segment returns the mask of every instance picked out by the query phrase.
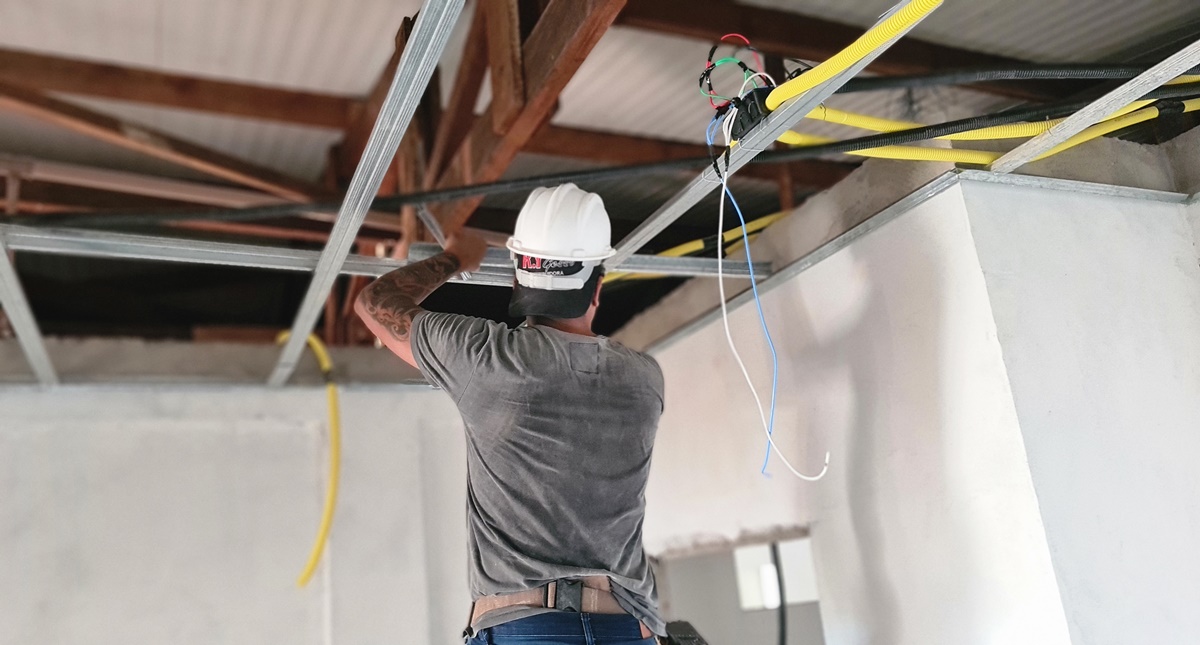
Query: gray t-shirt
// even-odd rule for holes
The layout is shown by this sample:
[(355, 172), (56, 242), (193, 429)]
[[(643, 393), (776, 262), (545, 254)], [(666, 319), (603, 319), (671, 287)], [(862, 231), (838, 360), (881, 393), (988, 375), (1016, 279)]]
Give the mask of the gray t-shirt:
[[(661, 636), (666, 627), (658, 612), (655, 580), (642, 544), (645, 492), (656, 429), (663, 407), (663, 376), (654, 359), (606, 338), (577, 335), (541, 326), (523, 326), (511, 330), (504, 324), (466, 316), (421, 312), (414, 319), (411, 346), (421, 373), (453, 397), (465, 422), (467, 446), (468, 490), (469, 582), (473, 597), (522, 591), (565, 578), (608, 576), (620, 605)], [(516, 607), (493, 611), (472, 627), (479, 629), (551, 610)]]

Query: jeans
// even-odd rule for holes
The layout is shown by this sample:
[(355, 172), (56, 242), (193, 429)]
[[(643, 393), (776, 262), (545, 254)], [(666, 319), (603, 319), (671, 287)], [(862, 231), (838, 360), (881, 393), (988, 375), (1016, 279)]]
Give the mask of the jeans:
[(639, 620), (629, 615), (613, 615), (567, 612), (555, 612), (536, 615), (480, 630), (474, 637), (467, 641), (468, 645), (655, 645), (654, 637), (642, 639)]

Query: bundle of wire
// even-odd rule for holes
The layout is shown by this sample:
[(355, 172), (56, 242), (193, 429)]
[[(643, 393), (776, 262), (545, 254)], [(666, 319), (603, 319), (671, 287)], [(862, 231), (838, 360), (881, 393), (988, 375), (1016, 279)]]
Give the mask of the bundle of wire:
[[(717, 243), (718, 274), (717, 279), (723, 326), (727, 342), (754, 399), (767, 442), (767, 446), (761, 471), (765, 476), (772, 449), (790, 472), (797, 477), (807, 481), (817, 481), (827, 473), (830, 454), (826, 453), (822, 470), (816, 475), (806, 475), (792, 465), (775, 444), (773, 436), (778, 388), (779, 359), (766, 320), (757, 286), (745, 217), (728, 187), (728, 172), (720, 172), (715, 155), (712, 160), (722, 181), (722, 193), (718, 208), (717, 236), (719, 241), (724, 234), (724, 217), (726, 199), (732, 204), (739, 219), (743, 246), (750, 269), (750, 280), (759, 319), (772, 359), (772, 386), (768, 417), (759, 394), (733, 339), (729, 321), (723, 271), (724, 244)], [(728, 98), (723, 105), (712, 103), (712, 98), (720, 98), (711, 90), (711, 71), (716, 67), (712, 60), (715, 47), (710, 52), (707, 67), (700, 80), (710, 82), (708, 98), (717, 112), (706, 130), (706, 140), (711, 150), (714, 144), (714, 130), (721, 126), (727, 149), (732, 143), (731, 129), (737, 113), (737, 105), (751, 83), (757, 84), (760, 78), (774, 86), (775, 80), (764, 72), (752, 70), (739, 60), (738, 64), (745, 72), (742, 86), (736, 96)], [(749, 49), (749, 41), (739, 34), (730, 34), (722, 38), (739, 37)]]

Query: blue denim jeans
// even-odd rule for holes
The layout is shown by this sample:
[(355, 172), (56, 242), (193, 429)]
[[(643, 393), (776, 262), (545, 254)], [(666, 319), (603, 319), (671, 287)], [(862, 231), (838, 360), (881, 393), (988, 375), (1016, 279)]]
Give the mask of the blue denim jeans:
[(467, 641), (468, 645), (655, 645), (655, 638), (641, 639), (640, 622), (630, 615), (612, 615), (566, 612), (556, 612), (532, 616), (484, 629)]

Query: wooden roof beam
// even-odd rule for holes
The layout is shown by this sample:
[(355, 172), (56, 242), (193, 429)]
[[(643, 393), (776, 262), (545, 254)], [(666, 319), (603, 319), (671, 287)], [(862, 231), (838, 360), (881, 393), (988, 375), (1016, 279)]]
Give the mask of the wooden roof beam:
[(207, 148), (181, 140), (166, 134), (131, 124), (48, 96), (38, 91), (0, 82), (0, 108), (42, 121), (94, 139), (234, 183), (250, 187), (287, 200), (302, 203), (311, 201), (324, 192), (316, 186)]
[(477, 3), (469, 28), (451, 92), (433, 137), (432, 149), (429, 155), (423, 185), (427, 188), (432, 187), (446, 170), (446, 165), (460, 147), (470, 131), (475, 119), (474, 109), (487, 67), (487, 56), (485, 24), (486, 2), (482, 1)]
[(118, 65), (78, 60), (0, 48), (0, 82), (32, 87), (45, 92), (60, 92), (154, 105), (309, 126), (342, 129), (349, 123), (359, 101), (352, 98), (205, 78)]
[(522, 61), (522, 42), (520, 25), (521, 9), (517, 0), (489, 0), (480, 4), (486, 7), (485, 25), (489, 68), (491, 72), (492, 104), (491, 114), (494, 133), (503, 134), (519, 116), (525, 101), (524, 71)]
[[(476, 120), (468, 136), (458, 148), (447, 170), (435, 185), (441, 189), (465, 182), (461, 172), (452, 172), (455, 167), (469, 169), (470, 181), (485, 182), (499, 179), (522, 148), (553, 113), (560, 93), (625, 4), (625, 0), (551, 0), (524, 44), (522, 65), (526, 94), (524, 105), (510, 127), (501, 135), (493, 131), (494, 102), (482, 118)], [(438, 206), (436, 212), (447, 232), (453, 232), (463, 225), (483, 198), (476, 197)]]

